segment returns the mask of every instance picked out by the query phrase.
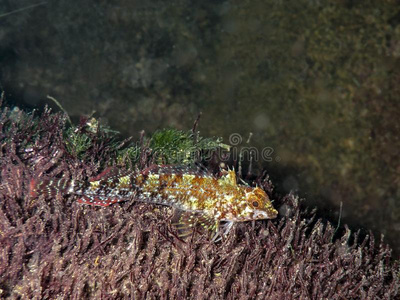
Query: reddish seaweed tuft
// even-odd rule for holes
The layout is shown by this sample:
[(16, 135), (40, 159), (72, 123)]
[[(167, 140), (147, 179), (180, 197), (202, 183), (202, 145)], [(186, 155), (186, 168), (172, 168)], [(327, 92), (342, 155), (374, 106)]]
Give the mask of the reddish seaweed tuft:
[[(394, 299), (399, 296), (399, 264), (391, 261), (391, 250), (381, 240), (376, 247), (372, 234), (359, 240), (359, 233), (352, 234), (347, 227), (341, 238), (333, 239), (335, 228), (328, 222), (315, 218), (315, 213), (303, 210), (295, 196), (287, 195), (275, 201), (274, 205), (279, 209), (280, 215), (276, 220), (237, 224), (221, 243), (212, 243), (205, 234), (197, 232), (183, 243), (170, 226), (171, 211), (167, 208), (131, 202), (115, 205), (106, 209), (79, 205), (74, 198), (57, 195), (51, 199), (43, 197), (33, 198), (29, 195), (31, 179), (46, 176), (53, 178), (68, 175), (75, 179), (92, 177), (117, 160), (116, 143), (100, 130), (88, 130), (85, 120), (75, 130), (84, 134), (90, 142), (84, 150), (71, 151), (71, 139), (65, 135), (65, 116), (45, 110), (39, 119), (22, 113), (14, 114), (4, 108), (0, 120), (0, 298), (52, 298), (95, 299), (140, 298), (183, 299), (187, 297), (198, 299), (328, 299)], [(142, 168), (150, 163), (149, 148), (142, 141), (139, 162)], [(273, 185), (267, 180), (260, 179), (257, 184), (271, 194)]]

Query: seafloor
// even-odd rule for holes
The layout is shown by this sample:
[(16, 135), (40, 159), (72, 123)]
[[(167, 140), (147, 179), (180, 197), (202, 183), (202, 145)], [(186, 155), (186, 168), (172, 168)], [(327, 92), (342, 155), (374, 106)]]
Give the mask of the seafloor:
[[(391, 248), (372, 236), (353, 233), (346, 227), (344, 231), (337, 232), (335, 226), (302, 207), (298, 198), (291, 194), (280, 196), (274, 192), (273, 185), (265, 174), (248, 182), (262, 187), (270, 196), (279, 212), (278, 219), (236, 224), (228, 235), (219, 242), (213, 242), (207, 233), (200, 230), (185, 239), (179, 238), (170, 223), (171, 213), (170, 208), (130, 201), (105, 208), (81, 205), (71, 196), (59, 194), (55, 197), (33, 196), (29, 192), (32, 179), (69, 177), (81, 182), (93, 177), (108, 165), (116, 165), (123, 169), (135, 166), (140, 169), (154, 162), (152, 142), (142, 137), (141, 142), (134, 147), (127, 141), (119, 142), (113, 138), (114, 133), (92, 119), (82, 118), (79, 125), (66, 124), (66, 116), (45, 111), (39, 117), (14, 109), (2, 108), (0, 120), (0, 298), (19, 299), (398, 299), (400, 292), (399, 264), (391, 259)], [(189, 135), (194, 141), (189, 143), (182, 132), (180, 139), (170, 138), (174, 131), (165, 131), (164, 140), (182, 141), (179, 145), (214, 145), (212, 141)], [(164, 137), (159, 133), (157, 139), (159, 147)], [(210, 172), (218, 165), (211, 162), (208, 167)]]

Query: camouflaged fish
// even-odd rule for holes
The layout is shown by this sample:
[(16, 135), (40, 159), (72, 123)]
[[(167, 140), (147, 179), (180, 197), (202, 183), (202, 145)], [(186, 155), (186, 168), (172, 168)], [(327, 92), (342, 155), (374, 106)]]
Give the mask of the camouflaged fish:
[(219, 235), (220, 223), (223, 222), (223, 234), (227, 234), (235, 222), (275, 218), (278, 213), (273, 207), (267, 194), (259, 187), (253, 187), (237, 184), (235, 171), (223, 171), (223, 175), (219, 179), (207, 172), (196, 170), (192, 170), (186, 167), (162, 165), (163, 166), (154, 165), (141, 172), (132, 172), (128, 174), (121, 174), (115, 169), (108, 169), (88, 182), (80, 183), (70, 179), (44, 180), (31, 180), (30, 193), (34, 198), (39, 194), (46, 194), (50, 196), (55, 196), (60, 193), (77, 195), (79, 198), (77, 202), (97, 206), (108, 206), (114, 203), (131, 200), (174, 207), (179, 219), (176, 225), (181, 236), (185, 236), (191, 233), (197, 223), (217, 233), (215, 237)]

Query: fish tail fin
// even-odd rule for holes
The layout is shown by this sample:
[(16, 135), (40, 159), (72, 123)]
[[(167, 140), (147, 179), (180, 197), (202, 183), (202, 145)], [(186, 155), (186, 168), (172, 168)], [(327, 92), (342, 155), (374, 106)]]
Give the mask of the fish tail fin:
[(41, 195), (45, 195), (46, 197), (53, 198), (58, 195), (62, 195), (70, 193), (71, 187), (73, 190), (74, 184), (74, 180), (63, 178), (58, 178), (54, 179), (48, 178), (33, 178), (30, 182), (29, 189), (29, 193), (32, 198), (36, 198)]

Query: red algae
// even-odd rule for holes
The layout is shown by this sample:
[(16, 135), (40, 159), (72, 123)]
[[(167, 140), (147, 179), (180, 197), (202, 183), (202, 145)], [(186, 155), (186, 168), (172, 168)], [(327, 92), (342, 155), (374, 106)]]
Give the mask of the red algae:
[[(54, 180), (65, 177), (78, 181), (84, 181), (101, 173), (101, 166), (113, 165), (116, 157), (111, 141), (99, 133), (84, 132), (92, 140), (83, 157), (78, 158), (67, 151), (65, 137), (65, 116), (45, 110), (39, 119), (22, 113), (17, 119), (11, 119), (9, 110), (4, 107), (0, 117), (0, 177), (0, 298), (71, 298), (75, 299), (104, 298), (109, 299), (132, 298), (182, 299), (186, 298), (207, 299), (315, 299), (396, 299), (400, 295), (399, 263), (391, 260), (391, 249), (381, 241), (376, 242), (372, 235), (361, 236), (360, 232), (352, 233), (347, 227), (340, 236), (328, 221), (316, 218), (315, 212), (309, 212), (300, 206), (300, 201), (294, 195), (274, 196), (274, 205), (280, 213), (275, 220), (236, 223), (228, 234), (219, 242), (213, 242), (205, 232), (195, 231), (183, 241), (171, 225), (173, 213), (169, 207), (131, 201), (122, 202), (107, 208), (79, 205), (72, 195), (66, 197), (57, 193), (49, 197), (30, 197), (32, 179), (45, 176)], [(142, 142), (138, 168), (143, 170), (152, 164), (148, 147)], [(257, 179), (258, 186), (270, 195), (273, 190), (271, 182), (263, 177)], [(85, 131), (84, 121), (77, 130)]]

